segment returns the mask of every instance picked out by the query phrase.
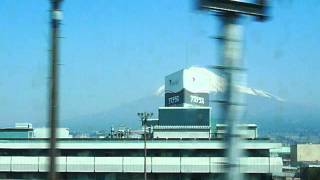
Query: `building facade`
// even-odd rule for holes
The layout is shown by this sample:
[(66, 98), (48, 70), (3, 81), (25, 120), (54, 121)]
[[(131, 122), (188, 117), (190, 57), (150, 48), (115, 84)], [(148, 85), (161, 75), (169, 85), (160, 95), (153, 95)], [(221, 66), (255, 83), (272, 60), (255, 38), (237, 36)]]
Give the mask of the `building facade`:
[[(124, 139), (118, 140), (96, 139), (60, 139), (58, 142), (59, 156), (57, 159), (57, 169), (62, 179), (143, 179), (144, 165), (144, 144), (142, 140)], [(224, 156), (225, 147), (222, 140), (209, 139), (195, 140), (159, 140), (151, 139), (147, 141), (147, 170), (149, 179), (219, 179), (223, 178), (225, 172), (226, 160)], [(45, 179), (47, 174), (48, 164), (47, 154), (49, 145), (47, 140), (41, 139), (14, 139), (10, 140), (0, 140), (0, 179)], [(272, 175), (282, 172), (282, 158), (278, 157), (270, 157), (270, 149), (279, 148), (282, 144), (266, 142), (266, 140), (246, 140), (243, 144), (243, 149), (245, 153), (240, 160), (240, 171), (245, 174), (246, 179), (272, 179)]]

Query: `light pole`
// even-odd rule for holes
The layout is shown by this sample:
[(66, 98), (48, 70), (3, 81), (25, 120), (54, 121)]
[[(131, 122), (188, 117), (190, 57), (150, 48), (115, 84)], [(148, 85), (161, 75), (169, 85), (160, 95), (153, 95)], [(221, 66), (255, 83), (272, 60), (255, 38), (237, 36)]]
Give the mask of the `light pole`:
[(150, 113), (145, 112), (141, 113), (137, 113), (138, 117), (139, 116), (144, 127), (144, 180), (147, 180), (147, 174), (146, 163), (147, 151), (146, 142), (147, 138), (146, 135), (146, 124), (148, 119), (153, 116), (153, 113)]
[(50, 158), (49, 169), (49, 175), (48, 180), (54, 180), (59, 179), (56, 173), (56, 158), (57, 154), (56, 145), (56, 129), (58, 122), (58, 103), (59, 69), (58, 70), (59, 63), (59, 30), (60, 22), (62, 19), (62, 13), (60, 9), (61, 4), (63, 0), (50, 0), (51, 6), (50, 14), (51, 36), (51, 52), (50, 59), (51, 63), (50, 67), (49, 88), (49, 115), (50, 137), (50, 147), (49, 154)]

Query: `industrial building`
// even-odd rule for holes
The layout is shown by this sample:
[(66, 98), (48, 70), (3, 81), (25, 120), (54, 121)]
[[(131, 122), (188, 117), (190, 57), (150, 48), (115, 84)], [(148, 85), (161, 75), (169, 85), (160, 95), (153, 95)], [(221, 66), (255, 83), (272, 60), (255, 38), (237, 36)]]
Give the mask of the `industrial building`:
[[(151, 119), (142, 124), (148, 127), (146, 134), (142, 133), (141, 137), (133, 136), (108, 136), (96, 138), (71, 138), (68, 128), (59, 128), (58, 133), (57, 147), (59, 154), (57, 161), (57, 170), (61, 179), (109, 179), (113, 180), (144, 179), (144, 150), (147, 149), (146, 168), (148, 179), (166, 180), (175, 179), (197, 180), (202, 179), (224, 179), (228, 164), (226, 156), (226, 146), (224, 137), (227, 125), (214, 123), (211, 113), (211, 109), (208, 105), (210, 95), (205, 91), (207, 81), (202, 80), (203, 75), (189, 70), (181, 70), (166, 77), (165, 107), (159, 107), (158, 118)], [(47, 178), (49, 142), (46, 129), (33, 128), (31, 124), (18, 125), (14, 128), (8, 129), (0, 129), (0, 179), (43, 179)], [(271, 151), (282, 147), (281, 143), (272, 143), (267, 139), (259, 138), (256, 124), (238, 125), (242, 139), (241, 148), (243, 152), (240, 158), (239, 171), (245, 175), (245, 179), (259, 180), (264, 179), (271, 179), (276, 176), (281, 175), (283, 167), (282, 156), (273, 156)], [(143, 139), (145, 135), (147, 139), (145, 147)]]
[(292, 166), (298, 169), (298, 173), (297, 176), (301, 178), (303, 180), (315, 180), (320, 178), (320, 144), (295, 144), (297, 145), (292, 145), (290, 149), (291, 151), (291, 156)]
[(320, 144), (298, 144), (291, 146), (291, 157), (293, 164), (310, 163), (315, 163), (320, 162)]
[[(105, 139), (59, 139), (58, 143), (58, 147), (60, 154), (58, 158), (58, 171), (63, 179), (143, 179), (144, 165), (144, 159), (143, 154), (144, 144), (141, 139), (134, 140), (134, 139), (109, 140)], [(223, 177), (225, 171), (224, 167), (226, 162), (224, 155), (225, 146), (223, 140), (212, 139), (200, 140), (172, 140), (161, 140), (151, 139), (147, 141), (148, 156), (147, 159), (147, 170), (149, 179), (218, 179)], [(19, 179), (41, 178), (45, 179), (48, 165), (48, 141), (37, 139), (13, 139), (11, 140), (0, 140), (0, 178)], [(278, 148), (282, 145), (278, 143), (271, 143), (266, 140), (254, 139), (256, 140), (247, 140), (242, 144), (245, 151), (245, 156), (240, 158), (240, 171), (246, 174), (249, 179), (271, 179), (273, 174), (281, 173), (282, 169), (282, 161), (281, 157), (270, 157), (270, 149)]]

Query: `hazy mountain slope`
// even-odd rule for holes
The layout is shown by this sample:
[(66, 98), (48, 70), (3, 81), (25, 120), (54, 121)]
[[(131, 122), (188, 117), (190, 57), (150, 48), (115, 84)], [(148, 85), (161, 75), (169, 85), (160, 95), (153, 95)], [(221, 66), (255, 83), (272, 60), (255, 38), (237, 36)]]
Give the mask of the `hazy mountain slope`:
[(273, 132), (281, 132), (285, 133), (290, 132), (304, 133), (304, 134), (317, 132), (320, 128), (320, 113), (317, 107), (315, 106), (292, 103), (289, 101), (283, 102), (273, 101), (269, 99), (264, 98), (248, 97), (248, 105), (247, 120), (258, 124), (262, 132), (272, 133)]
[(62, 125), (66, 127), (70, 127), (71, 129), (89, 131), (95, 130), (108, 129), (112, 126), (116, 127), (120, 126), (124, 126), (133, 128), (137, 128), (141, 124), (136, 112), (152, 112), (156, 113), (153, 117), (157, 117), (157, 111), (158, 107), (163, 105), (164, 101), (162, 97), (156, 96), (150, 96), (145, 98), (144, 98), (128, 103), (122, 105), (105, 111), (100, 113), (94, 114), (88, 114), (88, 115), (66, 120), (63, 120)]
[[(266, 98), (254, 96), (248, 96), (248, 107), (243, 122), (248, 123), (256, 123), (259, 127), (259, 131), (264, 133), (281, 132), (293, 132), (302, 133), (315, 132), (320, 129), (320, 114), (316, 107), (311, 106), (309, 107), (291, 103), (287, 101), (281, 102)], [(123, 125), (127, 127), (135, 128), (139, 127), (140, 122), (136, 114), (139, 112), (147, 111), (156, 113), (153, 117), (157, 117), (157, 107), (164, 105), (164, 97), (158, 96), (151, 96), (122, 105), (100, 113), (88, 115), (62, 121), (62, 125), (72, 129), (90, 131), (95, 130), (108, 129), (112, 126), (117, 127)], [(218, 107), (217, 105), (213, 105), (214, 110), (212, 116), (215, 118)]]

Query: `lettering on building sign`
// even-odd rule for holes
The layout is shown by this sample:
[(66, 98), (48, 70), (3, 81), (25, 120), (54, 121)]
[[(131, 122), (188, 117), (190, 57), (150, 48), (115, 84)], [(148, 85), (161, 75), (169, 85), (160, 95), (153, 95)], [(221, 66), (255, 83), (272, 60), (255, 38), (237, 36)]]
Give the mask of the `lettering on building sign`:
[(190, 96), (191, 100), (190, 98), (191, 103), (201, 104), (205, 104), (204, 98), (202, 97), (191, 95)]
[(174, 96), (169, 98), (168, 99), (168, 104), (175, 104), (179, 102), (180, 98), (179, 96)]

